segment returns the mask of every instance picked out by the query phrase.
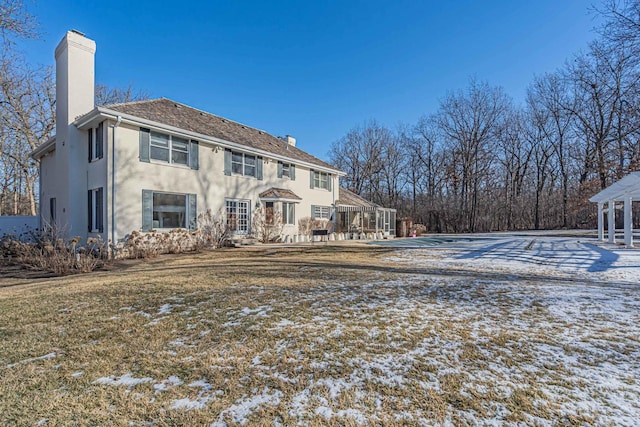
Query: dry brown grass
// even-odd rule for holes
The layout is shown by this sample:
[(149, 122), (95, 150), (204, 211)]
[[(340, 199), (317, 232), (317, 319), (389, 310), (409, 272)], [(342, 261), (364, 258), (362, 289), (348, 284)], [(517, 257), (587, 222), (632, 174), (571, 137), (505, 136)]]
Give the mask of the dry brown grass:
[[(544, 320), (557, 328), (567, 326), (547, 312), (544, 294), (525, 299), (510, 290), (478, 283), (465, 278), (426, 275), (385, 260), (390, 250), (371, 247), (334, 245), (312, 247), (232, 249), (181, 256), (164, 256), (148, 261), (123, 261), (112, 271), (58, 279), (31, 280), (10, 278), (0, 279), (0, 415), (3, 425), (116, 425), (193, 426), (217, 423), (263, 425), (358, 425), (364, 423), (391, 425), (421, 425), (428, 423), (472, 424), (493, 418), (509, 423), (535, 424), (542, 421), (572, 424), (594, 423), (594, 414), (568, 411), (566, 405), (584, 397), (598, 399), (585, 383), (576, 381), (565, 361), (539, 354), (543, 345), (602, 366), (603, 359), (594, 359), (595, 352), (548, 336), (537, 324)], [(612, 335), (607, 342), (620, 345), (616, 356), (622, 361), (637, 359), (639, 343), (616, 335), (615, 328), (600, 326)], [(627, 395), (637, 397), (637, 381), (626, 375)], [(109, 385), (127, 375), (141, 381), (134, 385)], [(193, 409), (177, 406), (187, 398)]]

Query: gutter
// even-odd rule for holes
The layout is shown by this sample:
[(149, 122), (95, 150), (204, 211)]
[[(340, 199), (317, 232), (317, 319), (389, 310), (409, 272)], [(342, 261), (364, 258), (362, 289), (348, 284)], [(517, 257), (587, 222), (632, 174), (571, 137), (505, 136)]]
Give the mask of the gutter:
[(112, 159), (111, 188), (112, 192), (111, 197), (111, 238), (113, 251), (115, 251), (117, 242), (116, 229), (116, 212), (115, 208), (116, 204), (116, 153), (115, 145), (116, 147), (116, 141), (117, 129), (120, 124), (122, 120), (121, 116), (117, 116), (116, 123), (112, 126), (113, 132), (112, 145), (111, 143), (112, 152), (111, 161)]
[(166, 131), (187, 137), (189, 139), (193, 139), (216, 146), (244, 151), (248, 151), (267, 158), (289, 162), (312, 169), (328, 172), (340, 176), (346, 176), (345, 172), (328, 167), (276, 154), (244, 145), (198, 133), (185, 130), (153, 121), (122, 113), (101, 107), (96, 107), (94, 110), (76, 119), (72, 124), (79, 128), (85, 126), (98, 117), (115, 120), (119, 117), (124, 122), (130, 124), (147, 126), (147, 127)]
[(38, 160), (42, 157), (50, 152), (54, 151), (55, 149), (56, 136), (54, 135), (46, 141), (34, 149), (29, 155), (33, 160)]

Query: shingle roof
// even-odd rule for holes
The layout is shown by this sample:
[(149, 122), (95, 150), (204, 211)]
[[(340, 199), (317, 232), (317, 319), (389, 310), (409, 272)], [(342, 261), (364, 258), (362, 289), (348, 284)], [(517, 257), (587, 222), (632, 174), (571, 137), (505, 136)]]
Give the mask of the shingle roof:
[(290, 190), (286, 189), (275, 188), (271, 188), (259, 194), (260, 199), (276, 199), (297, 200), (303, 200)]
[(372, 202), (367, 200), (356, 194), (344, 188), (340, 187), (339, 190), (338, 200), (335, 201), (336, 205), (341, 206), (350, 206), (372, 208), (376, 208), (380, 206)]
[(140, 118), (165, 124), (178, 128), (246, 146), (247, 147), (265, 151), (288, 158), (335, 170), (333, 166), (289, 144), (283, 140), (265, 132), (222, 117), (211, 114), (171, 100), (164, 98), (108, 105), (103, 108)]

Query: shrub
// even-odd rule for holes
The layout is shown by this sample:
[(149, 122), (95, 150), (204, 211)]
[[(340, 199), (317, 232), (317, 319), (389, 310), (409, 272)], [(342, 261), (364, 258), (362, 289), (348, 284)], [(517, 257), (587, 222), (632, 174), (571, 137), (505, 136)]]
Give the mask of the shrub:
[(272, 242), (280, 239), (284, 225), (282, 220), (282, 216), (280, 212), (276, 211), (267, 215), (264, 208), (260, 207), (255, 210), (252, 217), (252, 230), (254, 235), (258, 240), (259, 242), (264, 243)]
[(10, 262), (22, 265), (34, 269), (51, 272), (57, 275), (66, 275), (81, 272), (90, 272), (102, 266), (108, 257), (107, 246), (99, 239), (89, 239), (86, 246), (79, 246), (80, 238), (76, 237), (68, 240), (61, 237), (55, 228), (50, 227), (41, 232), (34, 232), (29, 235), (30, 242), (13, 236), (5, 236), (2, 240), (1, 251), (2, 257)]
[(298, 220), (298, 225), (299, 233), (305, 235), (311, 236), (313, 230), (330, 230), (331, 224), (332, 224), (329, 220), (323, 219), (313, 219), (310, 217), (305, 217)]
[(196, 240), (199, 247), (205, 247), (218, 248), (223, 246), (229, 237), (229, 231), (225, 216), (221, 210), (214, 214), (210, 208), (205, 212), (199, 214), (197, 219), (198, 223), (198, 229), (196, 232)]

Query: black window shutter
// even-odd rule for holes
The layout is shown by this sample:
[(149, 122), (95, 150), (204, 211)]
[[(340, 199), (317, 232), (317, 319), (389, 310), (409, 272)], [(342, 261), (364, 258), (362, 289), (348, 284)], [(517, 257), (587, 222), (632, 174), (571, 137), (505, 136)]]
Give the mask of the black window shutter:
[(310, 169), (310, 188), (313, 189), (314, 187), (314, 170)]
[(54, 197), (52, 198), (50, 198), (50, 221), (52, 226), (56, 225), (55, 224), (56, 216), (56, 198)]
[(199, 145), (198, 141), (192, 140), (190, 142), (190, 152), (189, 150), (190, 161), (189, 161), (191, 169), (195, 170), (199, 169)]
[(316, 218), (315, 213), (316, 215), (316, 205), (311, 205), (311, 218), (314, 219)]
[(96, 192), (96, 228), (101, 234), (103, 231), (103, 204), (104, 206), (103, 199), (103, 189), (101, 186)]
[(93, 192), (92, 190), (88, 190), (88, 230), (90, 233), (93, 229), (93, 225), (92, 221), (93, 217), (93, 205), (92, 200)]
[(188, 208), (189, 212), (188, 213), (189, 217), (188, 220), (189, 220), (187, 225), (190, 230), (197, 230), (197, 194), (188, 194)]
[(152, 229), (153, 223), (153, 192), (150, 190), (142, 190), (142, 231), (148, 231)]
[(231, 154), (231, 150), (227, 149), (225, 149), (224, 156), (224, 174), (230, 176), (231, 174), (231, 159), (232, 155)]
[(282, 178), (283, 176), (283, 166), (282, 162), (278, 161), (277, 168), (277, 176), (278, 178)]
[(150, 129), (140, 128), (139, 154), (140, 161), (145, 162), (150, 162)]
[(263, 157), (259, 156), (258, 156), (256, 160), (256, 177), (258, 180), (262, 180), (263, 178)]
[(92, 128), (88, 130), (88, 160), (90, 163), (93, 159), (93, 130)]
[(295, 166), (294, 164), (290, 164), (289, 169), (289, 176), (291, 180), (295, 180)]
[(331, 174), (327, 174), (327, 190), (331, 191), (332, 189), (332, 176)]
[(103, 141), (104, 137), (103, 132), (103, 122), (101, 122), (98, 126), (97, 130), (96, 131), (96, 151), (95, 155), (97, 159), (101, 159), (103, 156)]

